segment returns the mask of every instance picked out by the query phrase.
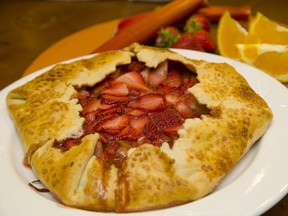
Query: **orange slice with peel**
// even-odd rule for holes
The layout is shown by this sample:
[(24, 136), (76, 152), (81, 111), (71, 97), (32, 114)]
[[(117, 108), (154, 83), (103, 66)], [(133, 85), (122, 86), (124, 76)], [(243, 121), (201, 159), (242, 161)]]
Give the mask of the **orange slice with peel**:
[(249, 26), (249, 33), (255, 36), (260, 39), (261, 43), (278, 44), (288, 45), (288, 30), (287, 26), (282, 25), (269, 19), (259, 12), (258, 12), (254, 18), (250, 21)]
[(236, 47), (236, 44), (241, 43), (256, 43), (258, 42), (258, 38), (254, 35), (248, 34), (247, 30), (243, 27), (234, 19), (230, 16), (229, 12), (225, 12), (221, 17), (218, 26), (217, 36), (217, 40), (218, 48), (220, 55), (235, 59), (239, 59)]
[(225, 12), (221, 17), (219, 21), (218, 28), (217, 37), (217, 41), (219, 53), (223, 56), (229, 57), (234, 59), (238, 59), (238, 54), (235, 45), (238, 43), (244, 43), (246, 35), (248, 34), (246, 30), (236, 21), (232, 18), (228, 12)]
[(281, 45), (271, 44), (260, 43), (256, 44), (236, 44), (237, 51), (241, 61), (248, 64), (252, 65), (267, 73), (275, 78), (281, 82), (288, 82), (288, 45)]

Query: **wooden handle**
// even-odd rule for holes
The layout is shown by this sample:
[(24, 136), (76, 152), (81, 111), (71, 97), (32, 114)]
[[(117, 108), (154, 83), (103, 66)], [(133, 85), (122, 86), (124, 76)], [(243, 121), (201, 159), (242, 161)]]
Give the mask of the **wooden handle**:
[(130, 45), (135, 42), (142, 44), (146, 42), (154, 36), (157, 31), (163, 27), (170, 25), (182, 19), (190, 14), (197, 9), (203, 5), (204, 0), (175, 0), (154, 11), (150, 15), (145, 18), (138, 21), (128, 26), (112, 38), (102, 45), (93, 52), (101, 52), (105, 51), (121, 49)]

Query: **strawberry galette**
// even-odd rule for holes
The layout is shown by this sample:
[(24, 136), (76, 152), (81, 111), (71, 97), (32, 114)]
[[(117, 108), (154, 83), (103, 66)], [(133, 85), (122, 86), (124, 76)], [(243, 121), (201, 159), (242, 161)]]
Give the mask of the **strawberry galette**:
[(222, 179), (264, 133), (271, 122), (272, 114), (265, 101), (253, 91), (243, 77), (229, 65), (192, 60), (168, 50), (134, 44), (128, 48), (123, 50), (101, 53), (91, 58), (79, 60), (68, 64), (59, 64), (26, 84), (11, 91), (7, 97), (8, 107), (22, 140), (25, 154), (25, 163), (30, 166), (39, 179), (59, 201), (69, 206), (98, 211), (130, 212), (167, 207), (189, 202), (200, 198), (210, 193), (219, 184)]

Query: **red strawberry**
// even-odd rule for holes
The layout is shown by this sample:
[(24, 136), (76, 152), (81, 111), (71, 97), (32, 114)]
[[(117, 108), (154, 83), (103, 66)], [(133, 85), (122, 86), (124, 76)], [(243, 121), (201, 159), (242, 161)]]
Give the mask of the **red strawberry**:
[(170, 128), (176, 126), (180, 124), (182, 124), (182, 120), (180, 116), (177, 111), (173, 108), (167, 108), (161, 112), (149, 113), (149, 117), (154, 124), (161, 130), (166, 128)]
[(129, 121), (129, 119), (127, 115), (121, 115), (107, 121), (100, 126), (105, 132), (112, 133), (116, 133), (127, 125)]
[(149, 121), (145, 126), (143, 130), (143, 134), (145, 137), (143, 141), (144, 142), (150, 143), (157, 146), (160, 146), (163, 141), (163, 136), (162, 132), (153, 122)]
[(177, 70), (173, 70), (169, 72), (167, 77), (162, 84), (167, 85), (171, 87), (176, 87), (176, 88), (180, 86), (181, 86), (182, 82), (182, 78), (180, 72), (178, 72)]
[(175, 48), (189, 49), (191, 50), (204, 51), (204, 49), (199, 41), (192, 36), (191, 34), (187, 33), (183, 33), (180, 38), (172, 47)]
[(141, 96), (141, 97), (134, 100), (129, 103), (128, 106), (129, 107), (139, 109), (137, 108), (144, 109), (150, 111), (155, 111), (162, 110), (164, 107), (164, 101), (161, 95), (155, 94), (148, 94)]
[(190, 88), (199, 82), (197, 78), (186, 73), (184, 73), (183, 75), (182, 73), (183, 84), (185, 88), (186, 90), (186, 88)]
[(71, 139), (73, 138), (69, 139), (69, 138), (65, 140), (64, 141), (59, 143), (59, 146), (60, 144), (62, 150), (65, 151), (66, 151), (75, 146), (79, 144), (79, 139)]
[(125, 83), (113, 82), (111, 87), (103, 90), (102, 93), (103, 94), (108, 94), (118, 96), (125, 96), (129, 94), (129, 89), (127, 87)]
[(131, 107), (129, 111), (129, 108), (126, 108), (125, 110), (128, 115), (131, 116), (144, 116), (142, 115), (146, 114), (145, 110), (137, 109), (131, 109)]
[(88, 98), (90, 95), (89, 91), (85, 90), (80, 90), (78, 95), (78, 99), (81, 100)]
[(176, 43), (179, 39), (181, 35), (181, 33), (177, 28), (170, 26), (163, 28), (159, 31), (157, 33), (158, 37), (157, 35), (155, 46), (164, 48), (168, 48), (172, 47), (174, 43)]
[(146, 68), (146, 67), (145, 63), (137, 61), (133, 61), (128, 65), (127, 70), (130, 71), (135, 71), (140, 72)]
[(83, 114), (89, 113), (90, 112), (95, 111), (99, 108), (100, 104), (100, 100), (96, 99), (97, 98), (92, 98), (92, 99), (88, 101), (88, 102), (84, 107), (82, 113)]
[(179, 101), (175, 106), (175, 109), (180, 113), (181, 117), (185, 118), (189, 118), (193, 117), (194, 113), (192, 109), (191, 109), (189, 105), (188, 105), (184, 102), (183, 101)]
[(119, 115), (120, 113), (120, 116), (123, 112), (122, 107), (120, 106), (111, 106), (113, 107), (104, 110), (100, 110), (102, 111), (97, 114), (97, 115), (99, 118), (112, 115)]
[(210, 52), (214, 52), (216, 48), (216, 46), (213, 41), (209, 34), (206, 30), (199, 30), (193, 33), (193, 37), (198, 41), (200, 42), (205, 51)]
[(119, 139), (133, 140), (137, 140), (137, 139), (133, 133), (133, 130), (129, 124), (128, 124), (126, 125), (125, 125), (117, 135), (117, 139), (118, 139), (121, 140)]
[(168, 61), (163, 61), (165, 62), (160, 63), (157, 68), (151, 71), (150, 71), (148, 79), (148, 83), (153, 87), (157, 87), (166, 79), (168, 71)]
[(128, 87), (133, 88), (134, 88), (147, 91), (149, 89), (146, 85), (144, 80), (141, 74), (135, 71), (131, 71), (131, 72), (126, 73), (122, 75), (116, 79), (116, 82), (120, 82), (125, 83)]
[(174, 94), (166, 94), (165, 97), (165, 99), (168, 105), (172, 105), (176, 104), (179, 100), (179, 96), (178, 96)]
[(118, 96), (106, 94), (103, 94), (101, 100), (101, 104), (111, 105), (115, 106), (114, 105), (126, 104), (128, 103), (130, 98), (127, 96)]
[(197, 31), (203, 29), (207, 31), (211, 30), (210, 29), (210, 25), (211, 25), (209, 20), (204, 16), (199, 14), (193, 14), (186, 22), (184, 28), (184, 32), (188, 33), (192, 33)]
[(134, 117), (130, 119), (130, 125), (133, 129), (137, 136), (138, 135), (143, 131), (143, 130), (145, 126), (149, 121), (147, 117), (145, 116), (141, 117)]
[(178, 130), (182, 128), (182, 125), (181, 124), (171, 127), (163, 129), (162, 130), (163, 133), (167, 135), (178, 136)]
[(101, 104), (100, 102), (99, 109), (104, 110), (111, 108), (113, 105), (110, 104), (106, 104), (102, 102)]
[(92, 111), (94, 112), (90, 112), (84, 115), (85, 120), (89, 123), (90, 123), (96, 120), (96, 117), (98, 112), (96, 111)]
[(145, 69), (140, 72), (140, 73), (146, 83), (147, 83), (149, 79), (150, 69), (148, 68)]

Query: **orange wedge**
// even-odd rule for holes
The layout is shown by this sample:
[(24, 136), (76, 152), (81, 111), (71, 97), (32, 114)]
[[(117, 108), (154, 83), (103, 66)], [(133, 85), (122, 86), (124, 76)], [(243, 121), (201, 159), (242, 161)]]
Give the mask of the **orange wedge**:
[(259, 43), (257, 44), (237, 44), (236, 46), (239, 57), (242, 62), (252, 65), (258, 68), (272, 76), (281, 82), (288, 82), (288, 45), (283, 45), (269, 44)]
[(286, 26), (278, 24), (278, 23), (271, 20), (266, 17), (262, 14), (258, 12), (254, 18), (250, 21), (249, 26), (249, 33), (254, 35), (260, 39), (261, 43), (278, 44), (288, 45), (288, 29)]
[(219, 53), (223, 56), (229, 57), (234, 59), (238, 59), (238, 54), (235, 45), (238, 43), (243, 43), (245, 42), (245, 38), (248, 33), (247, 32), (237, 21), (232, 18), (228, 12), (225, 12), (221, 17), (219, 21), (218, 28), (217, 37), (217, 41)]

